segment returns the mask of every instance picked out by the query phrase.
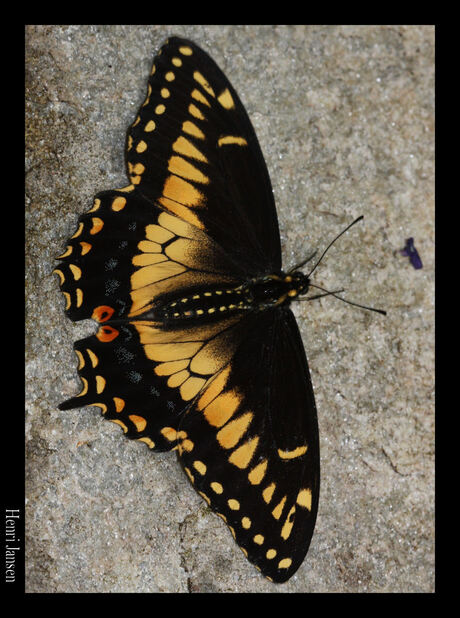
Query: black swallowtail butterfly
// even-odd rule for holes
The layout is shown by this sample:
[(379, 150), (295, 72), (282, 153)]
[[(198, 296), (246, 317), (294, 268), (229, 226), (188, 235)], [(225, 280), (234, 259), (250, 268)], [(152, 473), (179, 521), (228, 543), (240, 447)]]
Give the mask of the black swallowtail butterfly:
[(89, 405), (99, 406), (107, 419), (119, 424), (128, 438), (139, 440), (155, 451), (175, 451), (194, 488), (224, 520), (247, 558), (274, 582), (286, 582), (299, 567), (309, 548), (317, 514), (320, 476), (317, 414), (306, 356), (290, 302), (309, 290), (309, 277), (298, 271), (283, 272), (277, 216), (269, 176), (253, 127), (235, 90), (213, 60), (191, 41), (171, 37), (156, 57), (148, 84), (148, 94), (127, 134), (126, 161), (130, 183), (126, 188), (99, 193), (69, 242), (56, 271), (60, 278), (68, 317), (74, 321), (92, 318), (100, 324), (97, 333), (75, 343), (83, 389), (80, 394), (59, 405), (62, 410)]

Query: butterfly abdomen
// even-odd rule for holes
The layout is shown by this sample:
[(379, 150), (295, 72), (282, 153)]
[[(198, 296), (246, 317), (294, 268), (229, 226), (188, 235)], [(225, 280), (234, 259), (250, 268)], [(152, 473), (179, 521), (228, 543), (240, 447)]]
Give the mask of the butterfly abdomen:
[(154, 310), (155, 319), (162, 321), (173, 321), (199, 319), (208, 321), (211, 318), (220, 318), (226, 314), (242, 311), (248, 308), (248, 301), (242, 287), (227, 287), (221, 286), (218, 288), (211, 288), (201, 289), (189, 294), (171, 298), (166, 302)]
[[(298, 278), (280, 273), (252, 279), (238, 286), (200, 289), (186, 295), (176, 296), (159, 305), (153, 312), (153, 318), (161, 322), (173, 322), (195, 320), (208, 321), (231, 313), (251, 311), (260, 311), (272, 307), (290, 303), (302, 290)], [(302, 284), (305, 284), (303, 276)]]

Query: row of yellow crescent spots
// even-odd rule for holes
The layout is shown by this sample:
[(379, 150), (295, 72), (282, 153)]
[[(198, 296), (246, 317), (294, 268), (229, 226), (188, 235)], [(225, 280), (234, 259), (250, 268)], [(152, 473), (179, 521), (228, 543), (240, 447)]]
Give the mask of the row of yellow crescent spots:
[[(166, 179), (163, 190), (163, 195), (158, 201), (167, 209), (200, 228), (204, 229), (201, 221), (190, 209), (204, 206), (206, 201), (205, 197), (201, 191), (194, 187), (192, 183), (209, 184), (209, 178), (182, 156), (208, 164), (207, 158), (203, 154), (188, 138), (181, 135), (172, 146), (173, 152), (178, 153), (171, 156), (168, 163), (168, 168), (171, 173)], [(205, 140), (205, 134), (192, 120), (185, 120), (182, 126), (182, 132), (199, 140)], [(128, 168), (132, 184), (136, 185), (140, 183), (142, 174), (145, 170), (145, 166), (141, 163), (129, 163)], [(211, 97), (216, 98), (215, 93), (205, 77), (198, 71), (194, 71), (193, 78)], [(225, 89), (217, 98), (218, 102), (227, 110), (234, 109), (234, 102), (229, 90)], [(229, 135), (221, 137), (218, 141), (219, 146), (228, 144), (247, 145), (246, 141), (243, 137)], [(191, 93), (192, 99), (209, 108), (212, 107), (205, 95), (199, 90), (195, 88)], [(204, 113), (191, 101), (188, 110), (194, 120), (205, 120)], [(135, 148), (137, 153), (142, 154), (147, 150), (148, 144), (144, 139), (140, 139)], [(155, 120), (149, 119), (144, 128), (144, 132), (151, 133), (156, 127)], [(155, 107), (154, 113), (158, 116), (166, 111), (165, 105), (161, 103)], [(168, 71), (165, 75), (166, 82), (172, 82), (175, 78), (175, 71)], [(178, 51), (184, 55), (190, 55), (194, 52), (188, 47), (181, 46)], [(181, 59), (174, 55), (171, 63), (178, 68), (183, 65)], [(169, 98), (171, 92), (166, 88), (161, 88), (160, 93), (163, 98)], [(144, 102), (143, 107), (149, 103), (152, 89), (149, 83), (147, 98)], [(132, 137), (128, 137), (128, 151), (133, 147)], [(139, 114), (132, 126), (136, 126), (140, 121)], [(155, 72), (154, 66), (151, 74)]]
[[(194, 448), (193, 442), (188, 439), (186, 432), (182, 431), (176, 432), (172, 427), (164, 427), (161, 431), (162, 435), (170, 441), (179, 440), (179, 448), (189, 452)], [(297, 503), (305, 508), (311, 509), (311, 491), (307, 489), (302, 489), (297, 496)], [(281, 532), (281, 536), (285, 539), (288, 538), (293, 525), (293, 515), (295, 511), (295, 506), (293, 506), (290, 511)], [(146, 422), (144, 418), (136, 415), (131, 414), (128, 418), (132, 421), (138, 432), (145, 430)], [(193, 462), (193, 466), (198, 473), (202, 475), (206, 474), (207, 468), (203, 462), (197, 460)], [(287, 498), (285, 496), (272, 513), (274, 517), (279, 518)], [(231, 498), (226, 502), (231, 510), (236, 511), (240, 509), (240, 503), (235, 498)], [(224, 490), (222, 485), (217, 482), (211, 482), (210, 487), (217, 494), (222, 494)], [(249, 517), (243, 516), (241, 522), (242, 527), (247, 530), (251, 527), (252, 523)], [(290, 567), (291, 561), (289, 558), (285, 558), (279, 562), (278, 567), (282, 569)], [(118, 413), (122, 410), (125, 404), (123, 400), (113, 397)], [(264, 537), (260, 534), (256, 534), (253, 538), (254, 543), (262, 545), (264, 541)], [(273, 559), (277, 553), (275, 549), (268, 549), (266, 553), (266, 559)], [(151, 448), (155, 447), (153, 441), (147, 437), (142, 437), (138, 440), (145, 442)], [(115, 419), (109, 419), (120, 425), (125, 433), (129, 430), (122, 421)], [(210, 499), (204, 492), (200, 492), (203, 498), (210, 504)], [(194, 478), (189, 469), (185, 469), (193, 484)], [(105, 404), (90, 404), (93, 405), (103, 406), (106, 408)], [(219, 514), (226, 522), (226, 517), (219, 513)], [(230, 526), (233, 536), (235, 537), (234, 531)]]
[[(137, 431), (140, 432), (144, 431), (147, 424), (146, 419), (138, 415), (132, 414), (128, 415), (128, 417), (135, 426)], [(106, 385), (106, 381), (101, 375), (97, 375), (94, 377), (96, 384), (96, 390), (97, 394), (101, 394), (104, 390)], [(90, 349), (86, 347), (86, 352), (90, 360), (92, 367), (96, 368), (99, 363), (99, 360), (96, 354)], [(118, 413), (124, 409), (125, 403), (123, 399), (117, 397), (113, 397), (115, 408)], [(75, 350), (75, 352), (79, 361), (78, 368), (80, 370), (84, 368), (85, 362), (83, 355), (79, 350)], [(88, 382), (85, 378), (81, 377), (83, 385), (83, 390), (76, 396), (84, 396), (88, 391)], [(104, 414), (107, 410), (107, 405), (103, 403), (92, 403), (88, 405), (100, 407)], [(116, 419), (112, 421), (117, 423), (122, 427), (124, 432), (126, 433), (128, 429), (124, 423)], [(140, 440), (146, 442), (152, 449), (154, 445), (153, 441), (148, 438), (140, 438)]]
[[(234, 448), (244, 436), (253, 418), (253, 413), (249, 411), (239, 415), (236, 419), (230, 420), (239, 407), (242, 400), (241, 394), (235, 389), (223, 392), (231, 370), (227, 367), (213, 381), (197, 402), (197, 409), (203, 412), (204, 416), (210, 425), (220, 429), (217, 433), (216, 437), (221, 447), (227, 449)], [(236, 449), (230, 454), (228, 461), (239, 468), (244, 469), (248, 467), (256, 449), (259, 438), (254, 436)], [(264, 478), (267, 467), (267, 460), (263, 460), (248, 473), (248, 478), (251, 484), (256, 485), (260, 484)], [(300, 491), (297, 500), (300, 505), (311, 511), (311, 490), (305, 489)], [(307, 449), (306, 445), (290, 451), (278, 451), (279, 457), (291, 458), (303, 455)], [(271, 500), (276, 487), (276, 483), (271, 483), (262, 492), (263, 499), (268, 504)], [(279, 519), (283, 509), (285, 498), (272, 511), (274, 518)], [(290, 536), (289, 513), (282, 535)]]
[[(252, 413), (248, 412), (225, 426), (221, 431), (220, 444), (226, 448), (230, 448), (236, 444), (241, 436), (246, 430), (252, 417)], [(172, 427), (166, 427), (161, 430), (162, 435), (170, 441), (179, 440), (179, 449), (189, 452), (194, 448), (193, 442), (188, 439), (186, 432), (176, 432)], [(298, 494), (296, 503), (311, 511), (311, 489), (302, 489)], [(289, 537), (293, 524), (293, 518), (295, 511), (295, 505), (290, 511), (282, 528), (281, 535), (285, 540)], [(146, 426), (146, 420), (142, 417), (133, 414), (128, 416), (139, 432), (144, 430)], [(263, 497), (266, 503), (270, 502), (276, 486), (272, 482), (263, 492)], [(272, 514), (276, 519), (280, 519), (286, 500), (285, 496), (273, 510)], [(195, 461), (192, 466), (202, 475), (206, 474), (207, 469), (204, 463), (200, 461)], [(104, 390), (105, 380), (100, 376), (96, 376), (96, 389), (99, 394)], [(224, 493), (221, 483), (213, 482), (209, 485), (213, 491), (218, 494)], [(236, 499), (230, 498), (227, 503), (230, 509), (239, 511), (240, 505)], [(88, 355), (94, 368), (99, 363), (96, 355), (88, 349)], [(124, 401), (118, 398), (114, 398), (117, 411), (121, 411), (124, 407)], [(279, 562), (278, 568), (288, 568), (291, 559), (286, 558)], [(251, 522), (248, 517), (243, 517), (242, 526), (246, 529), (250, 528)], [(253, 537), (254, 543), (263, 544), (264, 540), (262, 535), (258, 534)], [(123, 422), (116, 419), (110, 419), (122, 427), (124, 432), (127, 433), (127, 427)], [(267, 558), (272, 559), (276, 554), (276, 550), (267, 550)], [(139, 438), (152, 448), (155, 444), (148, 438)], [(83, 356), (79, 352), (80, 367), (84, 366)], [(87, 393), (87, 382), (82, 378), (85, 385), (81, 395)], [(265, 470), (259, 475), (258, 482), (262, 480)], [(193, 483), (193, 476), (187, 468), (186, 470)], [(209, 502), (209, 498), (201, 492), (199, 493)], [(231, 423), (238, 423), (230, 429)], [(227, 375), (222, 377), (226, 381)], [(226, 435), (221, 433), (225, 429)], [(214, 394), (208, 394), (208, 398)], [(252, 472), (258, 468), (259, 464)]]
[[(207, 468), (203, 462), (196, 460), (192, 464), (196, 471), (202, 476), (206, 474)], [(226, 503), (231, 511), (239, 511), (241, 507), (240, 502), (234, 498), (229, 498)], [(219, 495), (223, 493), (224, 489), (221, 483), (213, 481), (209, 485), (213, 492)], [(252, 527), (252, 520), (247, 516), (242, 516), (241, 521), (241, 525), (243, 529), (248, 530)], [(278, 569), (287, 569), (292, 563), (291, 558), (284, 558), (278, 562)], [(265, 539), (263, 535), (259, 533), (252, 537), (253, 542), (258, 545), (263, 545)], [(273, 548), (269, 548), (266, 552), (265, 557), (269, 560), (274, 559), (277, 554), (277, 550)], [(229, 526), (232, 535), (236, 540), (236, 534), (234, 528), (228, 524), (227, 517), (222, 513), (217, 513)], [(290, 525), (289, 532), (286, 532), (287, 522), (284, 526), (281, 535), (287, 539), (294, 522), (289, 522)], [(211, 500), (205, 492), (199, 490), (199, 493), (208, 504), (211, 505)], [(185, 467), (185, 470), (193, 485), (195, 483), (194, 477), (189, 468)], [(286, 498), (285, 496), (278, 507), (282, 510)], [(293, 506), (286, 521), (288, 521), (295, 509)], [(244, 547), (240, 547), (247, 558), (248, 552)], [(281, 510), (278, 517), (278, 519), (281, 514)]]
[[(132, 414), (128, 415), (128, 417), (135, 426), (138, 432), (144, 431), (144, 430), (147, 425), (146, 419), (138, 415)], [(126, 404), (123, 399), (116, 396), (112, 398), (116, 412), (121, 413)], [(151, 438), (144, 436), (143, 437), (137, 438), (137, 440), (143, 442), (149, 446), (149, 448), (154, 448), (155, 444)], [(122, 428), (124, 433), (127, 433), (128, 429), (125, 423), (118, 419), (107, 419), (117, 424)], [(88, 405), (100, 407), (104, 415), (107, 411), (107, 404), (100, 402), (95, 402)], [(90, 357), (95, 356), (93, 352), (88, 349), (86, 350)]]
[[(91, 217), (91, 227), (89, 230), (89, 235), (96, 235), (102, 230), (104, 223), (102, 219), (98, 217)], [(117, 196), (112, 200), (111, 207), (114, 212), (119, 212), (126, 206), (126, 199), (122, 196)], [(73, 264), (69, 264), (68, 266), (73, 275), (75, 282), (81, 278), (82, 272), (80, 268)], [(81, 250), (81, 256), (86, 255), (92, 249), (92, 245), (84, 240), (79, 243)], [(83, 302), (83, 292), (80, 288), (76, 288), (75, 292), (76, 296), (76, 307), (79, 308)], [(65, 252), (55, 259), (64, 259), (70, 256), (73, 252), (73, 247), (68, 245)], [(78, 238), (82, 234), (84, 227), (84, 223), (80, 222), (79, 226), (71, 238), (72, 239)], [(61, 287), (65, 281), (65, 274), (58, 268), (52, 271), (59, 276)], [(96, 198), (91, 209), (87, 212), (95, 212), (101, 207), (101, 200)], [(66, 311), (71, 307), (71, 295), (67, 292), (63, 292), (66, 302)]]

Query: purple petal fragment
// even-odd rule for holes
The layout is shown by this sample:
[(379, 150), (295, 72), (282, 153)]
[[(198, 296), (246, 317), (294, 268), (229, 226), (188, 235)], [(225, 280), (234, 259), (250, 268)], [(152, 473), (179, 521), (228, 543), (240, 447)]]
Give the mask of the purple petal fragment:
[(403, 255), (409, 257), (410, 261), (412, 265), (415, 269), (419, 269), (423, 268), (422, 262), (417, 250), (414, 245), (414, 240), (412, 237), (405, 240), (406, 244), (404, 248), (399, 252)]

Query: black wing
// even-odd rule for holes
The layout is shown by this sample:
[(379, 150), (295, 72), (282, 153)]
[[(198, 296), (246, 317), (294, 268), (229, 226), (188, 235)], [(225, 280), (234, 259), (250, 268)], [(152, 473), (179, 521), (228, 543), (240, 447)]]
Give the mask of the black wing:
[[(60, 277), (68, 316), (74, 320), (93, 318), (101, 325), (96, 334), (77, 342), (75, 347), (79, 362), (78, 371), (83, 383), (82, 392), (60, 405), (61, 410), (93, 404), (99, 406), (107, 419), (120, 423), (128, 437), (141, 439), (157, 450), (170, 450), (176, 446), (174, 434), (183, 411), (215, 372), (217, 363), (228, 362), (229, 356), (237, 343), (241, 314), (233, 314), (211, 323), (187, 324), (174, 329), (152, 320), (150, 311), (166, 296), (187, 294), (191, 290), (205, 290), (216, 284), (223, 286), (236, 285), (242, 281), (242, 275), (233, 262), (206, 233), (193, 225), (151, 204), (135, 193), (109, 191), (96, 196), (93, 208), (81, 217), (77, 231), (69, 241), (56, 272)], [(200, 361), (212, 348), (212, 354), (217, 354), (222, 340), (222, 359), (204, 363)]]
[(179, 426), (179, 456), (187, 474), (197, 490), (214, 510), (224, 519), (247, 558), (276, 583), (286, 581), (299, 567), (307, 553), (315, 524), (319, 493), (319, 448), (317, 418), (313, 392), (303, 345), (293, 314), (289, 309), (278, 309), (254, 315), (245, 321), (246, 333), (232, 359), (213, 379), (194, 404), (185, 414)]
[(137, 191), (149, 200), (203, 229), (226, 251), (244, 264), (248, 273), (257, 274), (279, 271), (281, 267), (281, 252), (276, 210), (269, 175), (254, 130), (242, 103), (229, 81), (211, 58), (192, 42), (175, 37), (168, 40), (155, 59), (149, 80), (147, 97), (128, 133), (127, 142), (127, 164), (129, 176)]

